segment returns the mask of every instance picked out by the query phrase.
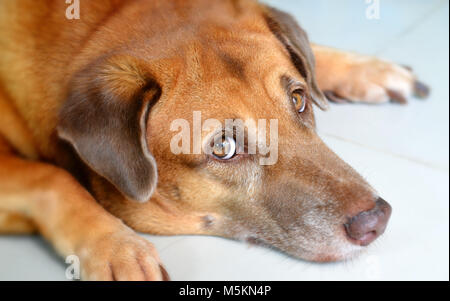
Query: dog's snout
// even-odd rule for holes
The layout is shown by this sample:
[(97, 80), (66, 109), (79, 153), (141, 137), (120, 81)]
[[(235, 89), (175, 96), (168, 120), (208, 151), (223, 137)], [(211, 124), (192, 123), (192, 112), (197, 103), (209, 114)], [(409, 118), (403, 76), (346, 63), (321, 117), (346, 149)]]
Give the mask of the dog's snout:
[(380, 198), (379, 197), (374, 208), (368, 211), (362, 212), (350, 219), (348, 223), (344, 224), (348, 235), (357, 245), (366, 246), (373, 242), (377, 238), (384, 233), (389, 219), (391, 215), (392, 209), (390, 205), (387, 202)]

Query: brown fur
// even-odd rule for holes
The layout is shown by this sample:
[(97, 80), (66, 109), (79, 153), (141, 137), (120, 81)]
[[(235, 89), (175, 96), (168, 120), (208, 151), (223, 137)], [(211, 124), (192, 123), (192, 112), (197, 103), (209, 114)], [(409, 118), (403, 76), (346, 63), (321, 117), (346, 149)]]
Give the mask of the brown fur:
[[(290, 16), (250, 0), (224, 0), (81, 1), (81, 20), (66, 20), (64, 1), (4, 0), (0, 2), (0, 115), (5, 117), (0, 122), (0, 232), (29, 232), (36, 227), (62, 255), (77, 254), (81, 258), (83, 279), (122, 280), (159, 280), (168, 278), (152, 246), (121, 222), (136, 230), (156, 234), (192, 234), (217, 235), (272, 245), (298, 257), (319, 261), (342, 260), (357, 252), (345, 238), (343, 223), (349, 217), (373, 207), (376, 194), (364, 180), (325, 146), (315, 132), (312, 102), (325, 109), (327, 104), (320, 88), (353, 101), (381, 102), (386, 100), (398, 86), (403, 100), (413, 91), (415, 79), (412, 73), (393, 64), (314, 45), (310, 46), (306, 35)], [(168, 144), (173, 134), (169, 129), (170, 121), (179, 118), (192, 120), (193, 111), (201, 111), (204, 119), (239, 118), (243, 120), (279, 119), (279, 163), (273, 166), (259, 166), (255, 157), (243, 156), (222, 164), (204, 155), (173, 155)], [(295, 79), (308, 95), (307, 110), (300, 115), (293, 111), (286, 77)], [(24, 218), (21, 226), (15, 226), (20, 215)]]

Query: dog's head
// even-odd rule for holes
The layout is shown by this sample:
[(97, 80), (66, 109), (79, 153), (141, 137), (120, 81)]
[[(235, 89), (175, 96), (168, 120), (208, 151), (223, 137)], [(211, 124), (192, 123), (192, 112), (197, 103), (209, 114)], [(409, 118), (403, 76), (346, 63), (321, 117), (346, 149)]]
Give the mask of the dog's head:
[[(327, 107), (327, 102), (315, 81), (314, 58), (306, 34), (289, 15), (251, 1), (208, 1), (198, 0), (193, 7), (185, 4), (137, 2), (119, 10), (96, 34), (96, 42), (86, 49), (84, 57), (88, 63), (73, 79), (69, 97), (62, 110), (59, 131), (60, 136), (71, 143), (80, 157), (94, 172), (91, 179), (92, 191), (108, 210), (137, 230), (158, 234), (200, 234), (221, 236), (269, 245), (301, 258), (318, 261), (331, 261), (349, 258), (383, 232), (390, 214), (390, 208), (365, 181), (362, 177), (327, 148), (315, 132), (313, 103), (323, 109)], [(97, 53), (94, 61), (89, 51)]]

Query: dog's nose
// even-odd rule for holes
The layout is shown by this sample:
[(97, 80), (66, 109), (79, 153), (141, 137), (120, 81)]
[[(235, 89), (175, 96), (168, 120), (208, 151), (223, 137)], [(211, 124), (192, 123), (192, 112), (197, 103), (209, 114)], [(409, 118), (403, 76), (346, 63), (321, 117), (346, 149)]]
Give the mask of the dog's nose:
[(376, 238), (383, 234), (385, 230), (392, 211), (391, 206), (387, 202), (380, 198), (376, 202), (376, 206), (371, 210), (360, 213), (349, 220), (349, 221), (345, 226), (348, 236), (357, 244), (362, 246), (366, 246), (373, 242)]

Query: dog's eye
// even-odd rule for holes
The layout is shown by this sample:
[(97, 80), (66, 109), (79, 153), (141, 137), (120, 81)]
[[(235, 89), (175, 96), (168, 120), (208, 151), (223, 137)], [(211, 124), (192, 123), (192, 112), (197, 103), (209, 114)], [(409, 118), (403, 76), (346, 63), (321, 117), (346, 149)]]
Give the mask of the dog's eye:
[(223, 160), (227, 160), (231, 159), (235, 156), (236, 152), (236, 141), (231, 137), (223, 137), (221, 142), (214, 142), (214, 144), (212, 148), (212, 152), (214, 156), (218, 159)]
[(292, 100), (294, 104), (296, 112), (301, 113), (305, 111), (306, 107), (306, 98), (303, 91), (301, 90), (297, 90), (292, 93)]

